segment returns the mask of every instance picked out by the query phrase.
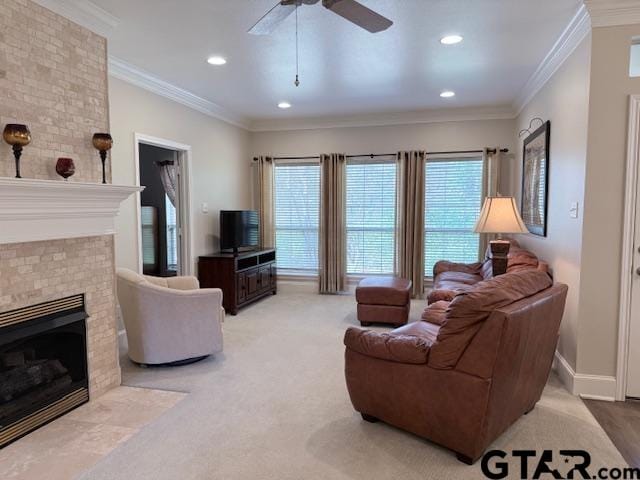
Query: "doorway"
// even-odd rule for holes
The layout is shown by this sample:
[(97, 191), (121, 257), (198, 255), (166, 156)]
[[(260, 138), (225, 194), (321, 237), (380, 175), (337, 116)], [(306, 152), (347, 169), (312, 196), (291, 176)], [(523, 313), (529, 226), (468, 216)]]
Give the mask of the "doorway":
[(173, 142), (152, 137), (136, 134), (136, 169), (138, 184), (146, 188), (138, 195), (137, 204), (138, 254), (139, 271), (147, 275), (166, 277), (192, 274), (193, 268), (190, 228), (190, 147)]
[(626, 177), (624, 231), (621, 282), (620, 315), (619, 341), (618, 348), (618, 367), (617, 376), (618, 382), (616, 400), (624, 400), (629, 397), (640, 398), (640, 96), (632, 96), (630, 104), (629, 142)]

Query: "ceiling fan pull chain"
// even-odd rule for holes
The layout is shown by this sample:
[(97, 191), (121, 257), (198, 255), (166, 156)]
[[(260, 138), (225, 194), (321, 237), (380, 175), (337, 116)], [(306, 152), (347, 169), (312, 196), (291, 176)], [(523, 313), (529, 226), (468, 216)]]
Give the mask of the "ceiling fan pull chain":
[(299, 78), (299, 50), (298, 27), (298, 4), (296, 4), (295, 12), (296, 20), (296, 78), (294, 83), (296, 87), (299, 87), (300, 83)]

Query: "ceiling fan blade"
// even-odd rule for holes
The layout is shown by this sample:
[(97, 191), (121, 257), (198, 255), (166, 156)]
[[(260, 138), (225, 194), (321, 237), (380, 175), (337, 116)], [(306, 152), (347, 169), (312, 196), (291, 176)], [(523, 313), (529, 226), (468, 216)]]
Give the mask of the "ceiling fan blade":
[(376, 33), (387, 29), (393, 25), (392, 21), (354, 0), (323, 0), (323, 6), (346, 19), (372, 33)]
[(289, 15), (295, 11), (296, 7), (295, 2), (289, 3), (279, 2), (252, 27), (249, 29), (248, 33), (255, 35), (270, 35)]

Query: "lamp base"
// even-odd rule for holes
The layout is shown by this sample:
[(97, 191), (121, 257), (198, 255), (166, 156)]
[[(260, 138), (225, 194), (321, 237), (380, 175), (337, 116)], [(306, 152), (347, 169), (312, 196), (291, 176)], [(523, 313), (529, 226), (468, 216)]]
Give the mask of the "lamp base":
[(510, 242), (505, 240), (494, 240), (490, 242), (490, 246), (493, 276), (498, 276), (506, 273), (508, 264), (508, 255), (510, 248)]

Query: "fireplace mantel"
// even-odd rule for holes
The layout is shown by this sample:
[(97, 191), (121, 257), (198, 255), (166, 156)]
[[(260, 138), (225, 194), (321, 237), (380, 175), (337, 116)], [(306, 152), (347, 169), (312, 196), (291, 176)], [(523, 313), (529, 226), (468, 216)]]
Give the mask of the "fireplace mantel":
[(48, 240), (108, 235), (115, 233), (115, 218), (118, 214), (122, 202), (134, 193), (142, 191), (144, 187), (29, 179), (0, 178), (0, 244), (19, 243)]

